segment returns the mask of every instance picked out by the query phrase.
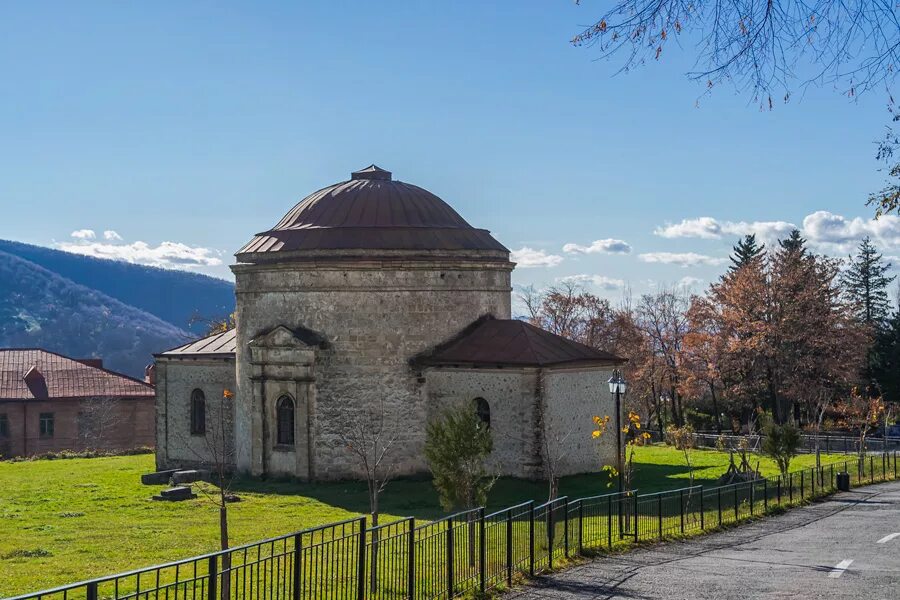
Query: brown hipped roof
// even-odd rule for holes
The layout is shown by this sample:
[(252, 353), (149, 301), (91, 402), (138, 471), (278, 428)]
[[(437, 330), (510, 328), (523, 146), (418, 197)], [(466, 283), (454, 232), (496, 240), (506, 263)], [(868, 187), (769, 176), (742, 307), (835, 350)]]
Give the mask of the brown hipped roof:
[(233, 356), (236, 350), (236, 329), (233, 328), (225, 332), (211, 335), (166, 351), (155, 356), (164, 357), (174, 357), (172, 358), (203, 356), (207, 357), (222, 356)]
[(153, 386), (131, 377), (100, 368), (42, 349), (0, 349), (0, 400), (36, 400), (89, 397), (154, 397)]
[(507, 249), (490, 235), (487, 230), (474, 228), (444, 201), (427, 190), (411, 184), (393, 180), (390, 172), (373, 165), (351, 174), (351, 179), (322, 189), (308, 196), (290, 210), (272, 229), (258, 234), (236, 254), (240, 260), (251, 254), (312, 250), (484, 250), (508, 253)]
[(453, 339), (414, 359), (415, 363), (426, 365), (524, 366), (547, 366), (608, 365), (625, 363), (624, 359), (607, 352), (595, 349), (544, 330), (520, 320), (503, 320), (487, 317), (476, 321)]

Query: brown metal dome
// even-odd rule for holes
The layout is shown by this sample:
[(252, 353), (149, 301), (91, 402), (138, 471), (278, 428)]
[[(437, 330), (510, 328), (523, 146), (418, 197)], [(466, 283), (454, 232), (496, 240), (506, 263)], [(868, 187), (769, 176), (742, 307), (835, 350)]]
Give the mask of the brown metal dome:
[(253, 255), (281, 252), (327, 250), (416, 250), (429, 251), (482, 250), (508, 253), (508, 249), (494, 239), (487, 230), (474, 228), (446, 203), (434, 194), (415, 185), (393, 180), (390, 172), (373, 165), (351, 174), (351, 179), (322, 189), (308, 196), (289, 211), (272, 229), (258, 234), (236, 254), (239, 260), (251, 260)]

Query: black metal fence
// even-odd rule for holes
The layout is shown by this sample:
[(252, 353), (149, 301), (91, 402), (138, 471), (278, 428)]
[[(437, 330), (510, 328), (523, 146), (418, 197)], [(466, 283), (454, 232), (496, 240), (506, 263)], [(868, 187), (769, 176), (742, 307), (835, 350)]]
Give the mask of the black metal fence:
[(651, 541), (691, 534), (729, 524), (832, 493), (836, 488), (836, 474), (842, 470), (850, 473), (852, 486), (898, 478), (897, 452), (789, 473), (787, 477), (777, 476), (717, 487), (696, 486), (649, 494), (632, 491), (571, 500), (565, 497), (541, 504), (528, 502), (488, 514), (480, 508), (418, 525), (413, 517), (370, 528), (364, 516), (193, 558), (15, 597), (21, 600), (293, 600), (326, 598), (343, 600), (384, 599), (441, 599), (508, 586), (516, 580), (551, 570), (566, 558), (613, 547), (626, 541)]
[[(871, 452), (889, 452), (900, 449), (900, 437), (866, 437), (863, 441), (858, 437), (840, 435), (824, 434), (818, 437), (818, 449), (824, 453), (835, 453), (858, 454), (862, 446), (862, 453)], [(763, 436), (757, 434), (747, 435), (718, 434), (714, 432), (701, 431), (692, 434), (696, 447), (715, 449), (739, 449), (743, 443), (751, 450), (758, 450), (761, 446)], [(816, 436), (803, 433), (799, 450), (802, 453), (815, 453), (817, 445)], [(651, 438), (651, 442), (666, 442), (666, 434), (658, 431), (649, 431)]]

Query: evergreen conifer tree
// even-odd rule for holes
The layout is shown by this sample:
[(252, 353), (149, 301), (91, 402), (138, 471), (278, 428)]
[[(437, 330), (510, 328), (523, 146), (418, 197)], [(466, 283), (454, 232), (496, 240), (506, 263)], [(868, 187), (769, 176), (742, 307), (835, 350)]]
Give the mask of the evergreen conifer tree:
[(866, 237), (860, 242), (856, 256), (850, 258), (850, 264), (843, 276), (843, 283), (847, 295), (854, 307), (859, 322), (874, 328), (876, 333), (885, 328), (890, 312), (887, 288), (895, 277), (886, 275), (891, 265), (885, 262), (870, 239)]
[(801, 255), (805, 253), (806, 249), (805, 248), (806, 240), (800, 236), (799, 230), (793, 229), (787, 239), (779, 240), (780, 247), (786, 251), (790, 252), (795, 251), (799, 251)]
[(756, 238), (755, 234), (748, 234), (738, 242), (737, 246), (733, 246), (733, 254), (729, 257), (732, 263), (731, 271), (735, 271), (751, 261), (763, 255), (766, 246), (757, 244)]
[(878, 359), (874, 370), (874, 376), (880, 387), (881, 393), (885, 402), (894, 403), (900, 402), (900, 306), (888, 320), (883, 330), (879, 332), (876, 340), (874, 353)]

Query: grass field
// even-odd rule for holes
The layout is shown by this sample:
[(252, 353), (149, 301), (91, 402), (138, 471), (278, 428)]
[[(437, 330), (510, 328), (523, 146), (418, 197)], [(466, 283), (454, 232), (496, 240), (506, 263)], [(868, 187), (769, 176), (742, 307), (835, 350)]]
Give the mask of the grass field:
[[(0, 598), (16, 594), (207, 552), (217, 547), (217, 519), (215, 506), (204, 498), (180, 503), (158, 503), (149, 499), (159, 488), (140, 485), (139, 475), (153, 470), (153, 455), (122, 457), (0, 463)], [(365, 512), (367, 505), (365, 483), (304, 484), (295, 482), (240, 481), (235, 487), (243, 502), (232, 505), (229, 518), (233, 545), (347, 518)], [(646, 493), (685, 486), (690, 478), (681, 453), (663, 445), (637, 449), (635, 487)], [(402, 480), (391, 483), (382, 498), (383, 513), (388, 517), (412, 516), (428, 520), (442, 515), (434, 490), (428, 480)], [(492, 492), (488, 508), (499, 508), (530, 499), (546, 499), (547, 484), (500, 478)], [(727, 469), (728, 454), (712, 451), (692, 451), (697, 483), (712, 484)], [(573, 498), (610, 492), (603, 474), (568, 477), (561, 482), (561, 493)], [(759, 457), (760, 470), (767, 476), (778, 473), (773, 461)], [(791, 469), (814, 465), (814, 456), (796, 458)], [(844, 461), (844, 456), (823, 457), (828, 462)]]

